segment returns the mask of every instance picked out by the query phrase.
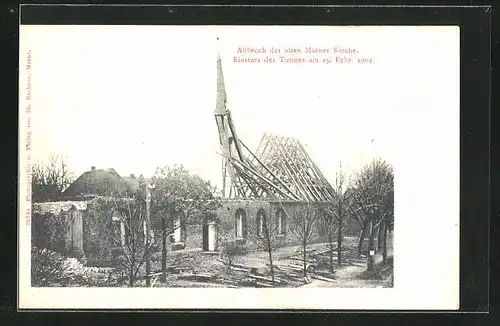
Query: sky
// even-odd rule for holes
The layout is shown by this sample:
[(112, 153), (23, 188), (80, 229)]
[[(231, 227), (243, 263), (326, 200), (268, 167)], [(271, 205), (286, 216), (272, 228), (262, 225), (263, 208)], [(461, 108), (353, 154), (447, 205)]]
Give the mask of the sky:
[[(399, 156), (412, 152), (406, 144), (417, 135), (439, 130), (450, 117), (456, 115), (458, 73), (455, 47), (457, 43), (453, 28), (417, 27), (306, 27), (108, 26), (22, 26), (22, 51), (32, 50), (32, 161), (45, 161), (50, 154), (62, 154), (76, 177), (92, 168), (113, 168), (124, 177), (130, 174), (150, 176), (158, 166), (180, 164), (221, 187), (221, 160), (217, 128), (213, 112), (216, 104), (217, 54), (221, 56), (229, 107), (240, 139), (251, 149), (256, 150), (263, 133), (270, 132), (298, 138), (329, 181), (333, 184), (341, 161), (344, 172), (351, 174), (378, 156), (395, 165), (396, 175)], [(274, 63), (233, 63), (238, 47), (303, 48), (308, 46), (332, 49), (336, 46), (355, 49), (359, 52), (351, 58), (372, 58), (374, 64)]]

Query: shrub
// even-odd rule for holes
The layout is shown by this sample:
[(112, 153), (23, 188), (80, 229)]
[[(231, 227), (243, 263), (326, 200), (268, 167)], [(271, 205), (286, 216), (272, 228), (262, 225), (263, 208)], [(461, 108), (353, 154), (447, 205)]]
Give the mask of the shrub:
[(235, 242), (227, 242), (222, 245), (221, 255), (225, 262), (228, 268), (229, 269), (234, 257), (237, 256), (244, 255), (246, 252), (245, 248), (241, 245)]
[(67, 258), (57, 253), (44, 248), (32, 247), (32, 262), (31, 266), (32, 272), (32, 287), (63, 286), (109, 286), (117, 284), (119, 275), (113, 272), (114, 268), (87, 267), (75, 258)]
[(223, 254), (229, 255), (234, 257), (235, 256), (242, 255), (246, 253), (246, 251), (244, 247), (242, 245), (235, 242), (227, 242), (223, 247), (223, 251), (222, 249)]
[(44, 248), (32, 247), (32, 253), (31, 274), (32, 286), (37, 287), (44, 287), (59, 283), (64, 283), (66, 276), (64, 275), (65, 259), (62, 255)]

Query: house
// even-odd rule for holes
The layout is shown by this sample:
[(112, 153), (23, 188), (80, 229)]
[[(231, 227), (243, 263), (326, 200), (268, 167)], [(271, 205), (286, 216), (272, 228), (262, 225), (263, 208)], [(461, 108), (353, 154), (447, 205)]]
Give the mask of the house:
[(126, 180), (116, 172), (113, 168), (103, 169), (97, 169), (93, 165), (90, 170), (85, 172), (79, 177), (62, 193), (61, 198), (64, 199), (71, 199), (83, 197), (101, 196), (118, 197), (124, 197), (131, 193), (135, 187), (135, 183), (131, 181), (131, 177)]
[(139, 188), (141, 180), (146, 182), (149, 180), (147, 180), (141, 175), (138, 177), (137, 177), (133, 174), (128, 175), (130, 176), (122, 176), (122, 178), (127, 184), (129, 188), (132, 192), (136, 192)]

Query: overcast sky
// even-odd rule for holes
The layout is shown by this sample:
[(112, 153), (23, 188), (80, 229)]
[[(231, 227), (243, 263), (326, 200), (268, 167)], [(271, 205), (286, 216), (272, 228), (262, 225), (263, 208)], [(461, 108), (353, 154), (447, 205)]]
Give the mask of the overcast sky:
[[(216, 101), (216, 67), (217, 51), (221, 55), (229, 106), (239, 137), (254, 151), (265, 131), (299, 138), (328, 180), (333, 183), (341, 160), (348, 173), (357, 170), (378, 155), (391, 163), (395, 163), (409, 131), (426, 133), (427, 123), (437, 126), (457, 110), (458, 95), (454, 90), (455, 84), (448, 86), (454, 91), (446, 92), (450, 79), (457, 77), (457, 39), (449, 28), (353, 27), (178, 27), (156, 26), (23, 26), (21, 37), (32, 53), (32, 104), (33, 160), (45, 160), (50, 153), (63, 154), (67, 159), (69, 167), (77, 176), (95, 166), (99, 168), (113, 168), (121, 175), (138, 174), (151, 175), (157, 166), (183, 164), (190, 170), (220, 186), (221, 178), (218, 135), (213, 113)], [(375, 64), (330, 64), (232, 63), (239, 46), (268, 47), (350, 47), (359, 50), (357, 57), (374, 58)]]

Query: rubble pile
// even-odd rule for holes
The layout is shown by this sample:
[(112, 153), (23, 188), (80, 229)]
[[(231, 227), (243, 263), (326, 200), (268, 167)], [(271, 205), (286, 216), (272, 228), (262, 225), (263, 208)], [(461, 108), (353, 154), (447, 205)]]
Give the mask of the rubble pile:
[[(255, 253), (250, 257), (246, 256), (234, 257), (230, 263), (223, 255), (206, 255), (199, 251), (182, 251), (169, 256), (167, 272), (179, 281), (210, 284), (219, 284), (228, 287), (258, 287), (262, 288), (273, 287), (297, 287), (311, 282), (312, 278), (335, 282), (335, 277), (328, 271), (330, 260), (330, 248), (328, 244), (318, 244), (306, 249), (306, 276), (304, 276), (303, 255), (302, 249), (298, 247), (286, 252), (277, 252), (273, 263), (274, 283), (271, 276), (270, 267), (263, 252), (262, 257)], [(336, 261), (337, 256), (335, 251), (333, 256)]]
[[(216, 283), (220, 283), (221, 274), (224, 272), (224, 265), (218, 261), (216, 256), (206, 255), (199, 251), (179, 251), (168, 257), (167, 264), (167, 274), (174, 276), (175, 279), (185, 282)], [(162, 274), (159, 265), (151, 275)]]
[(113, 273), (114, 269), (110, 268), (93, 267), (85, 266), (75, 258), (68, 258), (64, 260), (62, 265), (63, 271), (63, 275), (64, 279), (68, 280), (72, 283), (77, 283), (74, 285), (97, 286), (109, 285), (114, 284), (118, 276), (116, 273)]
[(185, 252), (177, 254), (169, 259), (167, 266), (167, 271), (174, 274), (187, 273), (212, 273), (216, 274), (221, 271), (224, 267), (222, 263), (217, 260), (217, 256), (206, 255), (202, 253), (197, 251), (191, 252)]
[(115, 273), (113, 268), (90, 267), (83, 264), (76, 258), (67, 258), (60, 254), (44, 248), (38, 248), (34, 247), (32, 251), (32, 266), (33, 286), (68, 286), (72, 287), (76, 286), (81, 287), (112, 286), (116, 281), (119, 276)]

